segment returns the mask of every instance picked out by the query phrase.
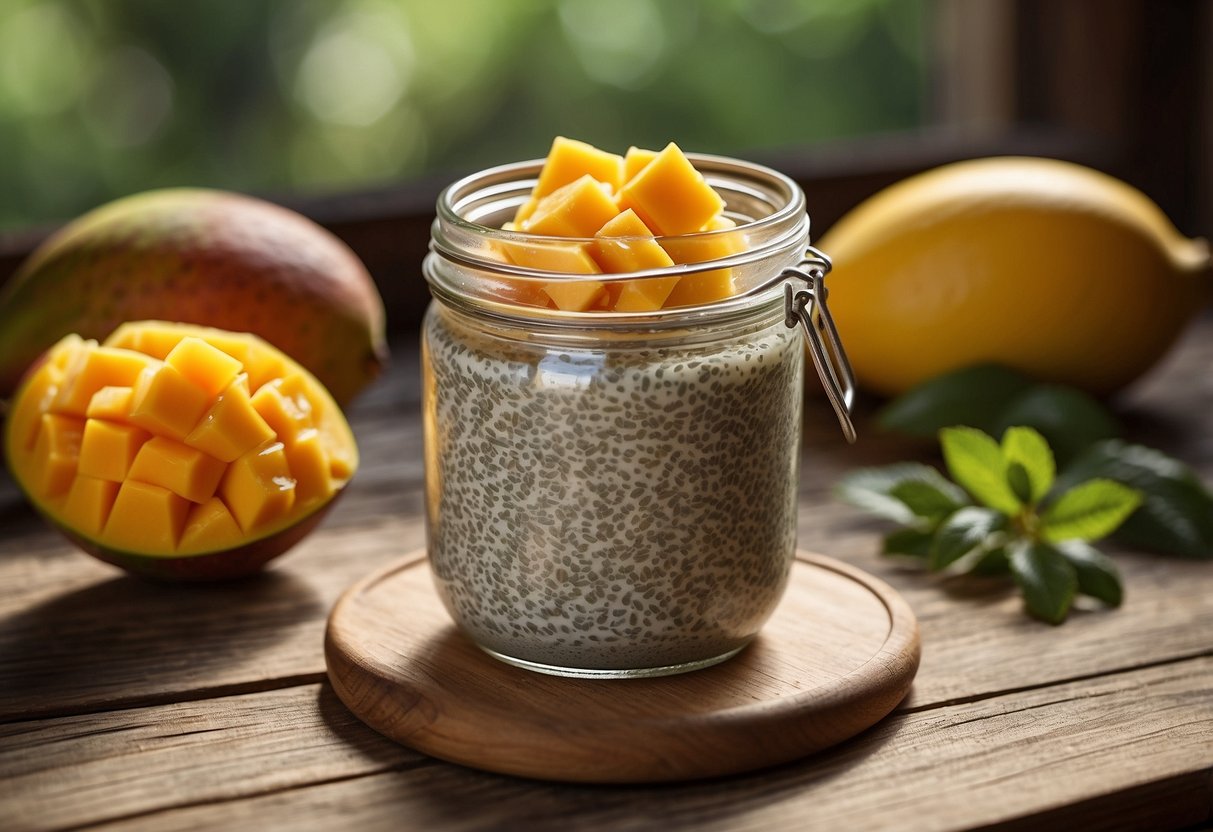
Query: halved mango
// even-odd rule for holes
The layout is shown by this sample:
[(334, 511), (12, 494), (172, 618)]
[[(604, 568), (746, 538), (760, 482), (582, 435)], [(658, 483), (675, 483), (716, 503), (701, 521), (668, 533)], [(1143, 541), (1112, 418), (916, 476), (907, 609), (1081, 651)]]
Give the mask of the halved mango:
[(298, 364), (254, 336), (162, 322), (142, 322), (122, 325), (104, 345), (70, 336), (51, 349), (13, 398), (5, 432), (6, 457), (16, 480), (40, 512), (87, 551), (111, 563), (152, 576), (189, 579), (227, 577), (254, 571), (295, 543), (316, 524), (358, 468), (357, 446), (341, 411), (321, 384)]

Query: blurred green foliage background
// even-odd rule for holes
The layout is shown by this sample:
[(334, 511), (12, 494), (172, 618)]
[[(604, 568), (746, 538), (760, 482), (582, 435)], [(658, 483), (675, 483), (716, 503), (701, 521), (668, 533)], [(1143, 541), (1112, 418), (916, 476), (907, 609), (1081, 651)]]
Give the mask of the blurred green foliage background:
[(119, 195), (155, 187), (184, 184), (215, 186), (267, 194), (335, 191), (398, 182), (427, 175), (460, 174), (483, 166), (543, 155), (554, 134), (570, 135), (621, 152), (630, 144), (657, 146), (673, 139), (689, 150), (737, 154), (920, 125), (926, 98), (926, 0), (272, 0), (185, 2), (156, 0), (6, 0), (0, 7), (0, 229), (63, 220)]

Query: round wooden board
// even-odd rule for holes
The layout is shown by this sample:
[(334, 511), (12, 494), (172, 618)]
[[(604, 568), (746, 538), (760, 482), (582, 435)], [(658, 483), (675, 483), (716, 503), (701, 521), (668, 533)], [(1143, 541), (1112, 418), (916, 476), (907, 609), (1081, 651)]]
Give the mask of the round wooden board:
[(717, 666), (680, 675), (649, 679), (593, 680), (549, 676), (513, 667), (484, 654), (456, 629), (435, 592), (424, 552), (418, 552), (354, 585), (342, 595), (329, 616), (325, 646), (328, 675), (338, 696), (360, 719), (384, 735), (433, 757), (494, 772), (559, 781), (629, 783), (687, 780), (748, 771), (799, 758), (849, 738), (885, 717), (907, 693), (921, 657), (917, 622), (907, 603), (888, 585), (853, 567), (823, 556), (798, 552), (786, 596), (757, 639), (736, 657)]

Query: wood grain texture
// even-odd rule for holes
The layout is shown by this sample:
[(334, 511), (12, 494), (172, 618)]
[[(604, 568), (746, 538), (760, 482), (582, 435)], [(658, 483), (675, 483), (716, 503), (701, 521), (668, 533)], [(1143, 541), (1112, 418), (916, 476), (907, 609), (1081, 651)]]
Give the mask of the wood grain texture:
[(487, 656), (456, 630), (436, 594), (422, 551), (352, 587), (334, 606), (325, 636), (329, 678), (339, 697), (366, 723), (393, 739), (438, 758), (494, 772), (570, 782), (633, 783), (696, 779), (757, 769), (804, 756), (850, 737), (882, 719), (905, 696), (920, 661), (918, 624), (906, 603), (889, 586), (837, 561), (800, 552), (782, 602), (753, 644), (727, 662), (707, 669), (656, 679), (598, 680), (559, 678), (514, 668)]
[(1213, 789), (1213, 699), (1208, 695), (1213, 659), (1207, 658), (911, 713), (899, 712), (831, 752), (748, 775), (668, 786), (562, 786), (481, 772), (428, 759), (381, 737), (351, 717), (327, 686), (307, 685), (285, 690), (0, 727), (0, 801), (15, 832), (60, 829), (85, 824), (122, 830), (261, 829), (433, 829), (634, 830), (638, 829), (769, 830), (835, 829), (944, 830), (999, 824), (1048, 830), (1073, 817), (1072, 806), (1085, 807), (1078, 828), (1163, 829), (1192, 825), (1208, 818)]

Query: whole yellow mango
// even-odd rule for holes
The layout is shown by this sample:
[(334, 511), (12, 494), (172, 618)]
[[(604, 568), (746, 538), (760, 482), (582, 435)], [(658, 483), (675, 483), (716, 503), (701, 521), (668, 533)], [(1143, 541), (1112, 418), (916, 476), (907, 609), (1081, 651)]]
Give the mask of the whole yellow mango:
[(1206, 241), (1183, 238), (1159, 208), (1141, 192), (1105, 174), (1075, 164), (1042, 158), (1000, 157), (955, 163), (909, 178), (869, 198), (840, 220), (818, 243), (836, 263), (829, 279), (829, 303), (860, 386), (883, 395), (896, 395), (934, 376), (975, 363), (997, 362), (1046, 381), (1070, 384), (1097, 395), (1108, 395), (1137, 379), (1163, 355), (1209, 294), (1210, 251)]

